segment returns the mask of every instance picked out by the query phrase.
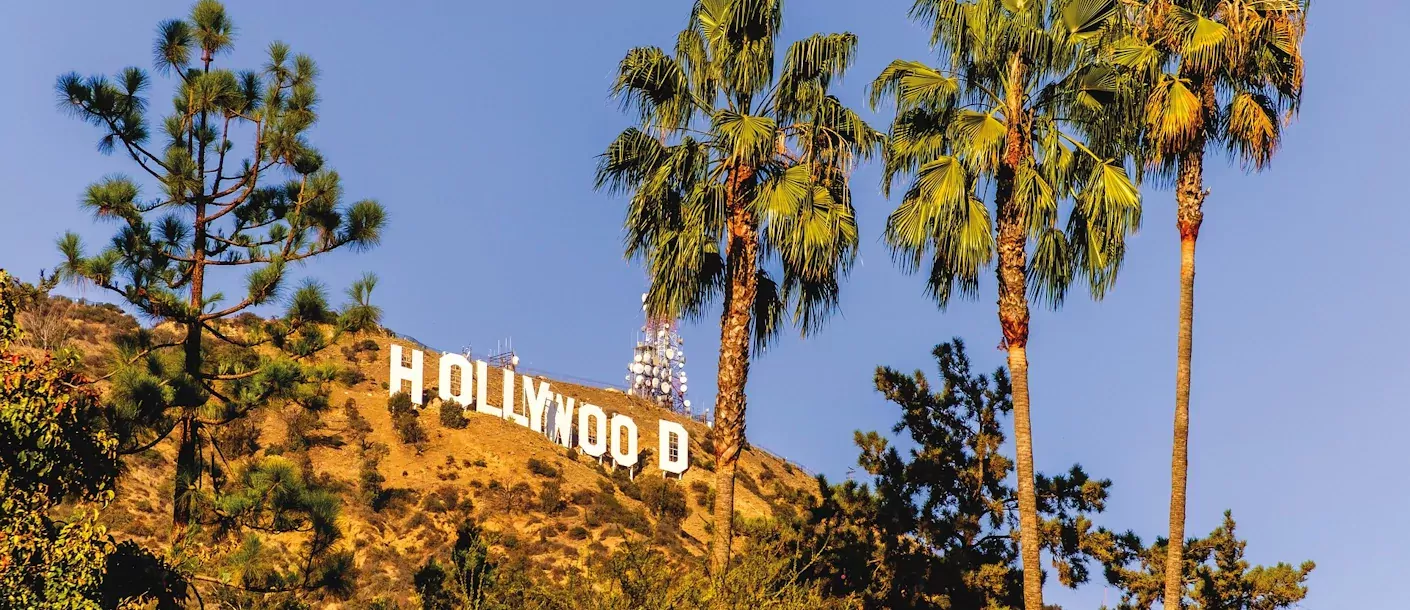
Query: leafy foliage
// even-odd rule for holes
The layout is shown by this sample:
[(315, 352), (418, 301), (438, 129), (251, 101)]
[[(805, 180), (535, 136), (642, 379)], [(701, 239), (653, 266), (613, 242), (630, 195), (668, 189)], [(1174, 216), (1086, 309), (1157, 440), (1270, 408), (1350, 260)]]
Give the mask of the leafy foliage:
[(673, 480), (662, 477), (652, 476), (647, 476), (640, 479), (638, 486), (640, 490), (641, 500), (646, 506), (649, 512), (661, 520), (673, 522), (679, 522), (687, 516), (688, 508), (685, 492), (680, 484)]
[[(0, 270), (0, 608), (97, 609), (107, 602), (150, 600), (165, 610), (185, 600), (186, 585), (160, 560), (152, 561), (152, 578), (136, 582), (123, 582), (119, 568), (146, 554), (134, 545), (116, 545), (98, 519), (99, 511), (113, 500), (115, 479), (118, 471), (117, 441), (103, 426), (101, 405), (90, 381), (73, 372), (71, 361), (36, 360), (10, 350), (23, 333), (14, 320), (19, 305), (10, 276)], [(59, 505), (66, 502), (74, 504), (66, 518), (55, 518)]]
[[(1019, 247), (1033, 250), (1024, 272), (1031, 296), (1061, 305), (1073, 280), (1087, 278), (1093, 296), (1102, 297), (1113, 285), (1125, 253), (1125, 237), (1140, 227), (1140, 196), (1125, 165), (1139, 138), (1137, 122), (1128, 119), (1134, 111), (1135, 86), (1102, 56), (1118, 26), (1115, 0), (1031, 2), (916, 0), (911, 16), (929, 26), (940, 61), (937, 67), (905, 59), (892, 62), (871, 85), (873, 107), (891, 99), (896, 109), (884, 157), (884, 188), (888, 195), (898, 180), (908, 180), (900, 204), (888, 220), (885, 236), (903, 270), (917, 271), (928, 264), (927, 289), (943, 308), (953, 296), (977, 297), (981, 272), (994, 263), (1005, 224), (1016, 227)], [(984, 200), (993, 191), (993, 211)]]
[(498, 610), (545, 608), (550, 607), (532, 591), (532, 586), (519, 571), (500, 569), (499, 562), (492, 558), (486, 534), (474, 522), (466, 521), (459, 526), (456, 539), (446, 565), (432, 557), (416, 574), (414, 580), (417, 591), (421, 598), (423, 610), (449, 610), (453, 609)]
[(748, 524), (751, 542), (726, 580), (714, 582), (696, 577), (662, 553), (637, 540), (629, 540), (610, 554), (605, 554), (583, 570), (572, 572), (562, 584), (547, 580), (529, 581), (515, 565), (494, 551), (495, 539), (471, 522), (462, 523), (447, 562), (432, 558), (417, 573), (415, 579), (423, 610), (522, 608), (544, 610), (703, 610), (707, 608), (759, 608), (764, 610), (841, 609), (840, 601), (824, 598), (816, 587), (801, 583), (795, 558), (799, 557), (796, 539), (786, 537), (780, 530), (761, 524)]
[(1111, 61), (1133, 72), (1144, 85), (1145, 154), (1149, 164), (1163, 176), (1172, 176), (1188, 154), (1202, 156), (1207, 145), (1221, 147), (1248, 170), (1261, 170), (1268, 166), (1281, 142), (1283, 124), (1300, 110), (1304, 77), (1301, 43), (1306, 31), (1307, 0), (1147, 0), (1136, 4), (1125, 24), (1124, 36), (1109, 52)]
[(392, 419), (393, 427), (402, 443), (414, 446), (419, 454), (424, 450), (429, 437), (419, 419), (419, 412), (408, 394), (404, 392), (396, 392), (388, 398), (387, 407)]
[[(811, 512), (807, 529), (822, 551), (809, 576), (824, 583), (829, 594), (857, 597), (865, 608), (959, 608), (1020, 607), (1023, 601), (1017, 539), (1017, 494), (1009, 482), (1015, 464), (1002, 452), (1004, 419), (1012, 409), (1009, 378), (1002, 367), (989, 376), (973, 373), (962, 342), (957, 339), (933, 350), (940, 373), (940, 386), (935, 389), (922, 372), (907, 375), (882, 367), (876, 372), (876, 388), (903, 410), (894, 432), (907, 434), (912, 448), (906, 455), (875, 433), (857, 433), (859, 463), (873, 479), (872, 486), (851, 482), (831, 486), (820, 476), (821, 504)], [(1043, 547), (1050, 552), (1060, 582), (1073, 587), (1088, 581), (1090, 562), (1113, 554), (1117, 537), (1093, 526), (1087, 514), (1103, 510), (1111, 481), (1092, 479), (1076, 465), (1066, 475), (1037, 478)]]
[(853, 34), (814, 34), (789, 46), (780, 65), (774, 58), (782, 2), (697, 1), (688, 28), (680, 33), (674, 55), (655, 47), (633, 48), (621, 62), (613, 91), (627, 109), (635, 111), (642, 125), (625, 130), (600, 158), (598, 187), (632, 194), (627, 216), (627, 255), (645, 260), (653, 280), (647, 301), (650, 315), (664, 317), (696, 316), (724, 290), (727, 222), (731, 214), (744, 213), (761, 246), (760, 265), (772, 260), (777, 266), (762, 272), (756, 334), (761, 345), (780, 330), (785, 309), (804, 332), (817, 330), (836, 302), (837, 283), (855, 258), (857, 231), (848, 176), (854, 163), (880, 149), (881, 136), (830, 93), (830, 86), (854, 61), (857, 40)]
[[(1236, 525), (1231, 513), (1226, 512), (1222, 524), (1205, 538), (1192, 538), (1186, 544), (1184, 575), (1186, 597), (1183, 606), (1203, 610), (1273, 610), (1296, 607), (1307, 596), (1306, 580), (1316, 565), (1309, 560), (1296, 567), (1283, 562), (1271, 567), (1260, 566), (1250, 567), (1244, 556), (1247, 543), (1236, 536)], [(1159, 539), (1149, 547), (1143, 547), (1138, 539), (1129, 537), (1123, 541), (1122, 550), (1108, 565), (1108, 579), (1124, 594), (1118, 610), (1144, 610), (1163, 600), (1168, 540)]]
[(441, 425), (449, 429), (462, 429), (466, 428), (468, 424), (468, 420), (465, 416), (465, 407), (453, 400), (440, 401), (439, 412), (439, 416)]

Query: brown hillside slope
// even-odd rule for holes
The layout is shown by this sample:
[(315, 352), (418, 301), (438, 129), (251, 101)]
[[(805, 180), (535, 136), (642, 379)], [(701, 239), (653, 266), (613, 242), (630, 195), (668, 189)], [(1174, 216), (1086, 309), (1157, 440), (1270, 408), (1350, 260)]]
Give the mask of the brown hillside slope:
[[(355, 551), (358, 595), (345, 607), (361, 607), (378, 596), (406, 602), (413, 592), (412, 575), (430, 556), (445, 553), (460, 522), (471, 517), (495, 534), (496, 547), (531, 568), (556, 577), (631, 538), (649, 540), (683, 562), (695, 562), (703, 555), (710, 525), (708, 505), (712, 482), (708, 427), (619, 392), (547, 379), (555, 392), (600, 406), (607, 414), (622, 413), (632, 417), (639, 429), (639, 448), (648, 452), (633, 481), (575, 450), (570, 451), (525, 428), (499, 418), (471, 412), (464, 430), (443, 427), (437, 407), (428, 404), (418, 419), (429, 438), (420, 448), (401, 443), (387, 408), (390, 345), (418, 348), (411, 342), (381, 334), (346, 338), (322, 357), (348, 370), (329, 397), (334, 408), (313, 418), (292, 410), (267, 412), (250, 421), (241, 444), (238, 429), (231, 430), (231, 446), (241, 445), (259, 454), (284, 454), (338, 487), (343, 500), (342, 543)], [(143, 454), (127, 458), (117, 501), (104, 515), (118, 537), (161, 548), (170, 525), (175, 446), (170, 440)], [(743, 517), (756, 518), (803, 511), (817, 485), (806, 472), (764, 452), (749, 450), (742, 459), (735, 507)], [(667, 482), (657, 467), (657, 419), (677, 420), (690, 431), (692, 466), (680, 482)], [(377, 466), (391, 498), (376, 511), (358, 493), (363, 444), (384, 444), (388, 450)], [(684, 515), (659, 515), (642, 498), (683, 497)], [(425, 388), (434, 395), (440, 355), (426, 349), (423, 369)], [(371, 427), (364, 442), (348, 420), (347, 402)], [(490, 371), (488, 394), (496, 404), (501, 393), (499, 371)], [(291, 422), (301, 433), (302, 443), (291, 442)], [(522, 413), (522, 394), (516, 383), (516, 399)]]

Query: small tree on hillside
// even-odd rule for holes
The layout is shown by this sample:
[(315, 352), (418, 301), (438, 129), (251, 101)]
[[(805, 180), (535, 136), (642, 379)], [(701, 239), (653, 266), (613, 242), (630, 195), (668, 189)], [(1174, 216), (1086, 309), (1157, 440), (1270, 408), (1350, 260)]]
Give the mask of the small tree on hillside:
[[(236, 29), (219, 1), (200, 0), (187, 18), (160, 23), (153, 52), (156, 72), (168, 76), (174, 90), (171, 111), (159, 121), (150, 119), (146, 94), (155, 82), (142, 68), (128, 67), (114, 77), (63, 75), (56, 86), (61, 108), (100, 129), (99, 151), (130, 157), (138, 177), (112, 175), (89, 186), (80, 201), (98, 220), (119, 225), (105, 249), (89, 254), (73, 232), (60, 239), (63, 277), (98, 285), (150, 320), (177, 328), (179, 339), (162, 342), (143, 332), (121, 346), (124, 365), (113, 375), (114, 429), (121, 433), (123, 452), (142, 451), (175, 434), (178, 444), (173, 516), (173, 539), (178, 541), (213, 503), (225, 467), (211, 442), (217, 430), (271, 403), (294, 403), (317, 410), (326, 406), (322, 386), (333, 377), (328, 369), (310, 365), (310, 358), (333, 342), (330, 333), (376, 326), (377, 311), (366, 300), (372, 281), (359, 282), (354, 303), (341, 316), (328, 307), (322, 286), (310, 280), (288, 294), (289, 270), (294, 264), (346, 247), (359, 251), (377, 244), (384, 221), (384, 209), (372, 200), (345, 204), (339, 174), (325, 167), (322, 156), (308, 141), (308, 131), (318, 117), (315, 61), (278, 42), (269, 45), (267, 62), (256, 71), (217, 68), (217, 59), (230, 53)], [(283, 317), (253, 324), (233, 324), (232, 318), (289, 294)], [(243, 285), (223, 274), (244, 271)], [(238, 288), (242, 293), (230, 299), (220, 290)]]

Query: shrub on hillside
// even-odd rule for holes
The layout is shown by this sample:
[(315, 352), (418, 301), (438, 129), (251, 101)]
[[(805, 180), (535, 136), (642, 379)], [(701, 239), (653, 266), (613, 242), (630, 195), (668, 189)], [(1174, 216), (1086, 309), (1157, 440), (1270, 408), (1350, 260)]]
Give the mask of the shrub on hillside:
[(741, 468), (737, 473), (736, 478), (737, 483), (755, 495), (762, 498), (764, 495), (753, 477), (746, 471)]
[(692, 452), (689, 457), (692, 468), (697, 468), (704, 471), (711, 472), (715, 472), (715, 463), (712, 457), (701, 453)]
[(572, 492), (569, 497), (569, 501), (574, 505), (586, 507), (591, 506), (594, 502), (597, 494), (591, 490), (583, 489)]
[(442, 426), (448, 429), (463, 429), (467, 427), (468, 421), (464, 414), (464, 407), (454, 400), (443, 400), (440, 405), (440, 422)]
[(685, 494), (680, 485), (674, 481), (663, 477), (648, 476), (642, 478), (637, 485), (641, 491), (641, 500), (646, 506), (648, 511), (659, 519), (666, 521), (677, 521), (687, 516), (687, 504)]
[(445, 513), (453, 508), (447, 502), (438, 492), (431, 492), (423, 497), (420, 505), (422, 510), (433, 513)]
[(393, 425), (401, 442), (414, 447), (418, 455), (424, 452), (429, 438), (418, 417), (415, 413), (404, 412), (393, 416)]
[(611, 524), (620, 525), (636, 532), (644, 534), (649, 534), (651, 530), (650, 522), (644, 512), (632, 508), (622, 503), (615, 494), (602, 491), (596, 497), (592, 507), (588, 509), (585, 521), (589, 527), (605, 524)]
[(539, 493), (539, 506), (541, 511), (549, 515), (553, 515), (558, 513), (566, 507), (566, 503), (562, 491), (560, 483), (555, 480), (545, 482)]
[(372, 429), (370, 422), (362, 415), (353, 398), (348, 398), (345, 402), (343, 408), (347, 428), (360, 443)]
[(373, 339), (364, 339), (352, 345), (344, 347), (341, 351), (343, 355), (347, 360), (355, 362), (361, 359), (363, 353), (369, 353), (368, 361), (375, 359), (375, 352), (381, 351), (378, 345)]
[(758, 478), (759, 485), (768, 485), (777, 479), (776, 474), (766, 466), (763, 466)]
[(545, 461), (535, 458), (530, 458), (527, 463), (528, 470), (532, 473), (538, 476), (551, 479), (556, 479), (561, 475), (560, 471), (552, 465)]
[(614, 469), (611, 474), (610, 478), (617, 488), (621, 490), (624, 495), (633, 499), (640, 500), (642, 498), (640, 489), (632, 479), (629, 472), (624, 469)]
[(379, 468), (381, 459), (387, 454), (388, 450), (385, 445), (379, 443), (363, 444), (359, 474), (359, 499), (366, 505), (376, 511), (380, 511), (386, 504), (390, 495), (384, 486), (386, 479), (380, 472)]
[(343, 385), (350, 388), (363, 382), (366, 378), (365, 374), (359, 369), (355, 367), (344, 367), (339, 369), (337, 379)]
[(399, 391), (389, 396), (387, 403), (387, 407), (390, 414), (394, 418), (403, 413), (414, 413), (416, 408), (409, 394)]
[(697, 506), (704, 507), (709, 507), (713, 505), (715, 497), (714, 489), (707, 483), (703, 481), (693, 481), (690, 486), (692, 492)]
[(529, 508), (534, 496), (532, 488), (525, 482), (520, 481), (502, 492), (502, 497), (506, 510), (513, 511), (523, 510)]
[(323, 426), (318, 414), (309, 410), (295, 407), (285, 415), (286, 430), (284, 446), (286, 451), (298, 452), (307, 450), (311, 443), (311, 438), (313, 434), (322, 429)]

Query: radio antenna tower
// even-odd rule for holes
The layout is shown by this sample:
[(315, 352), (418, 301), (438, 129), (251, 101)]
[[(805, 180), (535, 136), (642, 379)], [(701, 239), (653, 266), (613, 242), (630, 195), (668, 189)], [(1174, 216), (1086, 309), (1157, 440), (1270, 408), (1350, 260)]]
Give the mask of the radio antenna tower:
[(512, 338), (508, 338), (496, 342), (495, 352), (489, 355), (485, 359), (488, 364), (505, 369), (514, 370), (519, 363), (519, 358), (515, 349), (514, 351)]
[[(688, 380), (685, 369), (686, 359), (683, 349), (683, 339), (677, 331), (676, 320), (654, 319), (647, 315), (646, 323), (639, 332), (626, 379), (630, 395), (645, 398), (664, 408), (681, 415), (693, 416), (690, 400), (686, 398)], [(643, 311), (647, 311), (645, 302), (647, 294), (642, 294)]]

